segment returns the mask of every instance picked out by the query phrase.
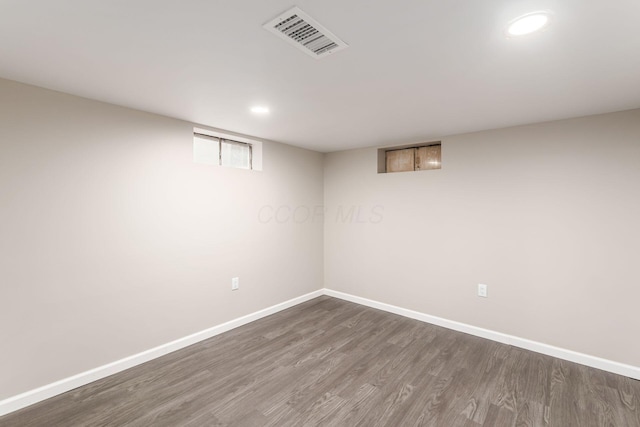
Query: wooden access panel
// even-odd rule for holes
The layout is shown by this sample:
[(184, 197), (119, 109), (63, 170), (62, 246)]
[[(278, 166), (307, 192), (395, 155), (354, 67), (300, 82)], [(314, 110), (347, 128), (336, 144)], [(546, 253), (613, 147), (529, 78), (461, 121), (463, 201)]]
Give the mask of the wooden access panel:
[(388, 151), (386, 153), (386, 173), (395, 172), (415, 171), (415, 148), (409, 148), (407, 149), (403, 149)]
[(441, 145), (433, 145), (431, 146), (427, 146), (416, 148), (415, 161), (415, 170), (420, 170), (441, 169)]

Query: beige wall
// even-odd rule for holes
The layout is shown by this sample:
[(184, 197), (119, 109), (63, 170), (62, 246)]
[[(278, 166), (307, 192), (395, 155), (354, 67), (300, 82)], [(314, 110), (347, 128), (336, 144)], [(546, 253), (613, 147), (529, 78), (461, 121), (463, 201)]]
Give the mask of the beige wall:
[[(323, 204), (322, 154), (265, 141), (262, 173), (193, 164), (192, 159), (192, 124), (6, 81), (0, 80), (0, 357), (0, 400), (133, 354), (321, 288), (323, 261), (322, 221), (288, 221), (283, 213), (280, 222), (269, 221), (269, 209), (259, 218), (262, 206), (315, 206)], [(229, 290), (232, 276), (240, 276), (240, 291)]]
[[(389, 174), (376, 174), (376, 148), (330, 153), (325, 158), (325, 284), (327, 288), (636, 366), (640, 365), (640, 323), (638, 319), (640, 295), (640, 110), (447, 137), (442, 140), (443, 170)], [(489, 284), (489, 299), (476, 296), (477, 283)]]
[[(0, 82), (0, 400), (136, 353), (312, 291), (325, 287), (636, 366), (640, 364), (640, 324), (637, 320), (640, 282), (636, 267), (640, 246), (640, 110), (443, 138), (443, 170), (400, 174), (376, 174), (376, 148), (326, 154), (322, 154), (265, 141), (263, 173), (198, 165), (192, 162), (192, 124), (2, 80)], [(489, 284), (489, 299), (476, 297), (476, 283)], [(242, 289), (232, 293), (229, 279), (239, 275)], [(323, 223), (317, 207), (323, 205), (323, 184), (325, 209), (323, 255)]]

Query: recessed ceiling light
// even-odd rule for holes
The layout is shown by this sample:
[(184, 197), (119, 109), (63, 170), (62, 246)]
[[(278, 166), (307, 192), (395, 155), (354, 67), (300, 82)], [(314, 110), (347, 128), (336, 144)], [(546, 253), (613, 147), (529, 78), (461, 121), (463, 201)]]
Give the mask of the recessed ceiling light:
[(250, 109), (252, 113), (259, 114), (263, 114), (261, 115), (267, 114), (270, 112), (269, 108), (264, 106), (254, 106)]
[(526, 14), (515, 19), (507, 26), (507, 35), (512, 36), (519, 36), (529, 34), (543, 29), (548, 25), (550, 18), (550, 13), (547, 11), (539, 11)]

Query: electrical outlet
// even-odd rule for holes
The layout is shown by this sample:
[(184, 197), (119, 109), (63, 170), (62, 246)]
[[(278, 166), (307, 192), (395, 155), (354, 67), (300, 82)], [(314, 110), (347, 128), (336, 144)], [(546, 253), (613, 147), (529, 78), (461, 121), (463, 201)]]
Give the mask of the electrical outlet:
[(232, 284), (231, 286), (232, 290), (238, 290), (239, 288), (239, 279), (238, 277), (234, 277), (233, 279), (232, 277)]
[(488, 286), (485, 284), (478, 284), (478, 296), (486, 298), (488, 297)]

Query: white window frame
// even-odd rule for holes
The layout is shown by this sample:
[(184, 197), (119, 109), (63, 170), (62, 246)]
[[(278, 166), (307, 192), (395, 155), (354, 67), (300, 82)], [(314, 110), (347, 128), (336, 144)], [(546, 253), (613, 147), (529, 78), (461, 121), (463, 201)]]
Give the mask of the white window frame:
[[(232, 143), (245, 144), (250, 146), (250, 169), (246, 169), (244, 170), (262, 171), (262, 141), (230, 133), (225, 133), (208, 129), (195, 127), (193, 130), (193, 137), (208, 138), (214, 139), (219, 141), (218, 150), (218, 154), (219, 158), (216, 166), (221, 166), (222, 163), (220, 157), (222, 153), (220, 149), (221, 140)], [(200, 162), (196, 157), (194, 152), (194, 162), (200, 163), (212, 164), (209, 162)]]

